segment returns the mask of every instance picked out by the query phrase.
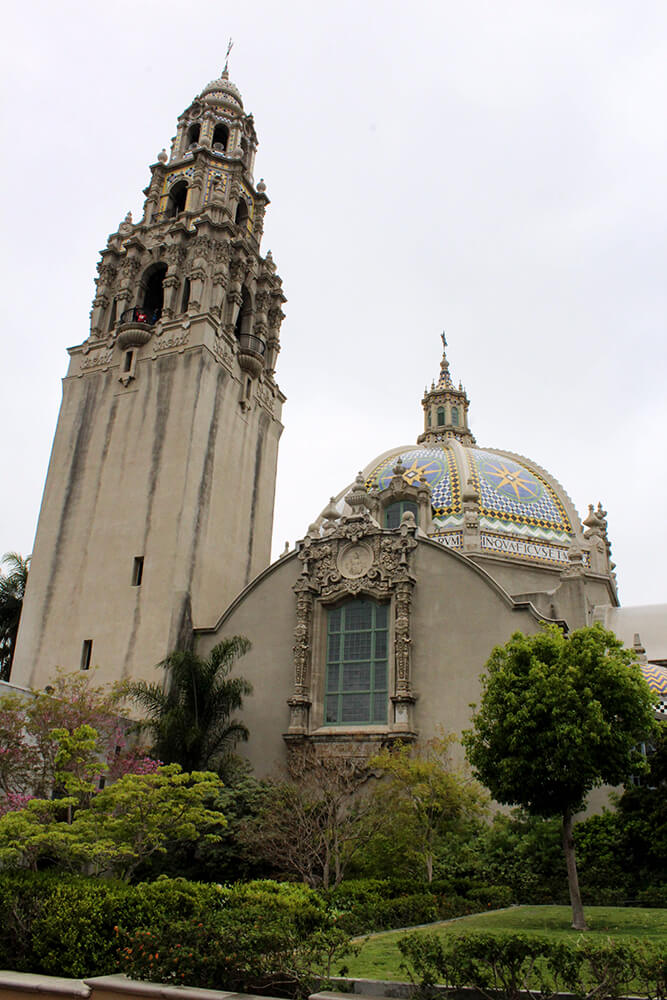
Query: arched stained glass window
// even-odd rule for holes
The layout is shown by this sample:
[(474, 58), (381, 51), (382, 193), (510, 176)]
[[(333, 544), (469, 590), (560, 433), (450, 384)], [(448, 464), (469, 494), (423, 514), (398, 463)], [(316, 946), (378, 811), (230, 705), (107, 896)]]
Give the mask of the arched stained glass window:
[(325, 710), (325, 725), (339, 725), (386, 724), (388, 692), (388, 605), (378, 603), (368, 598), (350, 600), (327, 611), (327, 656)]
[(457, 407), (453, 406), (451, 410), (451, 421), (452, 425), (457, 426), (459, 423), (459, 411)]

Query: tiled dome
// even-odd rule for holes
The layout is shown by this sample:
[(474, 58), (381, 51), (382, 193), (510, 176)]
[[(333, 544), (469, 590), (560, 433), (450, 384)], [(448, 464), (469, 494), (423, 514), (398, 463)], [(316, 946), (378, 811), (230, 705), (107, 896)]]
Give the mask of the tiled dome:
[(546, 561), (564, 562), (567, 550), (573, 541), (578, 520), (571, 502), (558, 482), (541, 468), (526, 458), (494, 449), (483, 449), (451, 439), (444, 442), (391, 450), (370, 464), (364, 474), (367, 490), (383, 489), (390, 483), (399, 457), (404, 468), (402, 475), (407, 483), (425, 482), (431, 490), (432, 516), (431, 538), (457, 549), (464, 517), (462, 497), (464, 489), (472, 490), (478, 496), (480, 529), (484, 532), (487, 546), (492, 551), (495, 543), (499, 552), (524, 558), (539, 558), (537, 546), (522, 544), (508, 548), (507, 539), (519, 539), (524, 543), (549, 543), (538, 550), (545, 556), (549, 547), (558, 549)]
[(200, 97), (211, 103), (230, 104), (235, 107), (243, 109), (243, 101), (239, 90), (229, 79), (226, 68), (219, 78), (210, 82), (203, 90)]
[(659, 700), (659, 708), (662, 713), (667, 712), (667, 669), (655, 664), (648, 663), (639, 665), (643, 675), (652, 692), (658, 696)]

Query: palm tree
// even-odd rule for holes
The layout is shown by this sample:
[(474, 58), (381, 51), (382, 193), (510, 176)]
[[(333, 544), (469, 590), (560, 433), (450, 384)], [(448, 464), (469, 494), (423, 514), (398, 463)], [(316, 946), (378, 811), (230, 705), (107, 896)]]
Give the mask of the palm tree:
[(174, 651), (157, 666), (166, 672), (164, 685), (129, 681), (122, 690), (144, 710), (147, 719), (140, 725), (152, 731), (154, 756), (164, 763), (179, 763), (185, 771), (210, 770), (223, 774), (230, 762), (230, 756), (237, 743), (248, 739), (248, 728), (231, 715), (242, 707), (244, 697), (252, 693), (252, 685), (243, 678), (229, 676), (235, 661), (250, 649), (250, 641), (242, 636), (234, 636), (224, 640), (213, 648), (206, 659), (191, 651)]
[(17, 553), (11, 552), (4, 555), (0, 562), (8, 567), (8, 574), (0, 573), (0, 680), (9, 680), (19, 626), (29, 567), (30, 557), (24, 558)]

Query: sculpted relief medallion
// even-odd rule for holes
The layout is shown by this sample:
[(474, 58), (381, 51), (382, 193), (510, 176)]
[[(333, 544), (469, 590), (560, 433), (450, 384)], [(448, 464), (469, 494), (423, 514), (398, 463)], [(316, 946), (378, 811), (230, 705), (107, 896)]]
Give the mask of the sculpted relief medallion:
[(349, 579), (357, 579), (366, 575), (372, 566), (374, 558), (373, 553), (370, 547), (362, 543), (353, 543), (340, 551), (337, 562), (339, 571), (344, 578)]

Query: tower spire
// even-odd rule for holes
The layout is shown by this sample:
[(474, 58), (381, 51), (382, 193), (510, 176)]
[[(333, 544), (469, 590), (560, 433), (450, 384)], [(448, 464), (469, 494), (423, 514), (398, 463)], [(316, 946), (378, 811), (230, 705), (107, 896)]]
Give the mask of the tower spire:
[(430, 390), (426, 390), (422, 402), (424, 410), (424, 432), (418, 437), (418, 443), (435, 444), (454, 438), (466, 445), (474, 444), (475, 440), (468, 426), (468, 417), (469, 401), (466, 393), (461, 384), (456, 388), (451, 376), (446, 351), (448, 345), (444, 330), (441, 335), (442, 343), (442, 356), (439, 376), (437, 382), (432, 382)]

